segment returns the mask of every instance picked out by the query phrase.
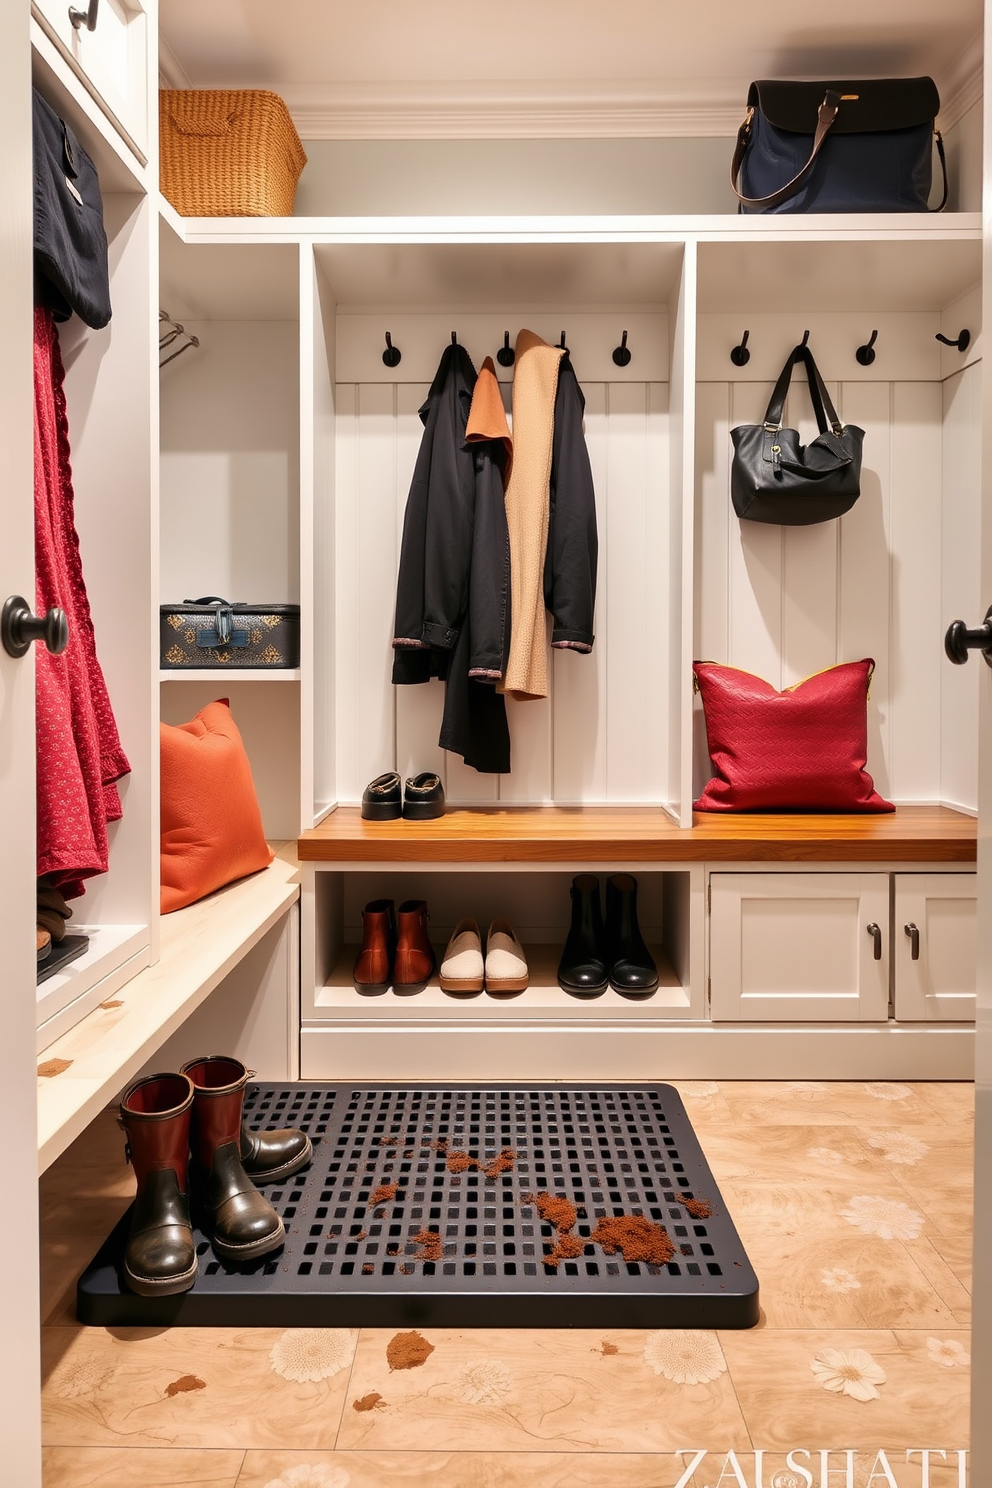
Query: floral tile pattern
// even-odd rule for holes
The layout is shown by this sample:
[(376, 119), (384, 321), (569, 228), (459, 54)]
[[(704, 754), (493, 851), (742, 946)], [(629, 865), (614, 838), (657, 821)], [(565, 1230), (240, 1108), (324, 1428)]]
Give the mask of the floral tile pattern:
[[(761, 1283), (762, 1319), (754, 1330), (458, 1330), (419, 1326), (434, 1352), (421, 1351), (416, 1367), (390, 1367), (390, 1330), (336, 1328), (107, 1330), (74, 1324), (74, 1279), (134, 1192), (113, 1111), (104, 1113), (41, 1180), (45, 1488), (411, 1488), (603, 1488), (656, 1488), (677, 1482), (691, 1459), (673, 1455), (689, 1442), (709, 1452), (689, 1479), (693, 1488), (756, 1480), (758, 1446), (768, 1488), (805, 1481), (785, 1460), (791, 1446), (856, 1448), (855, 1488), (886, 1481), (871, 1453), (883, 1447), (898, 1461), (898, 1488), (924, 1488), (921, 1468), (906, 1463), (905, 1449), (927, 1439), (954, 1448), (967, 1446), (970, 1364), (972, 1093), (970, 1085), (851, 1081), (730, 1082), (701, 1079), (676, 1082)], [(929, 1488), (958, 1488), (956, 1465), (934, 1463)]]

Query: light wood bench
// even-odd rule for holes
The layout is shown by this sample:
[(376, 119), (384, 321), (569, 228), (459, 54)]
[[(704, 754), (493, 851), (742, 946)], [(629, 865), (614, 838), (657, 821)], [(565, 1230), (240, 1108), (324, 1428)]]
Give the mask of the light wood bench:
[(160, 960), (140, 973), (45, 1050), (39, 1058), (38, 1099), (39, 1173), (45, 1170), (252, 949), (300, 898), (299, 874), (291, 849), (282, 851), (266, 869), (161, 919)]

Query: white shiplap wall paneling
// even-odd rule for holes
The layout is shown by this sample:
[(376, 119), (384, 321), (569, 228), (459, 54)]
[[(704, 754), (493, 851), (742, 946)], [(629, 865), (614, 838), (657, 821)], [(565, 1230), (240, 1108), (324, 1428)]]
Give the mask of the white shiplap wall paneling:
[[(618, 322), (615, 315), (569, 319), (555, 309), (543, 318), (567, 331), (586, 398), (586, 435), (596, 483), (600, 549), (595, 648), (590, 656), (558, 651), (551, 656), (551, 695), (539, 702), (507, 701), (512, 753), (512, 771), (505, 777), (482, 775), (437, 747), (444, 693), (440, 682), (395, 689), (390, 681), (395, 584), (406, 501), (423, 430), (418, 411), (429, 389), (426, 381), (339, 382), (337, 387), (336, 558), (337, 799), (356, 802), (370, 778), (393, 767), (404, 776), (430, 769), (441, 775), (450, 804), (663, 800), (668, 771), (666, 599), (659, 596), (658, 575), (669, 573), (668, 383), (644, 380), (645, 364), (667, 376), (667, 318), (661, 313)], [(396, 372), (410, 377), (422, 364), (429, 379), (452, 330), (473, 322), (444, 313), (410, 318), (422, 340), (403, 343), (394, 317), (388, 326), (404, 357)], [(625, 328), (640, 376), (626, 382), (585, 377), (579, 351), (585, 324), (611, 349)], [(337, 314), (339, 372), (363, 341), (356, 334), (351, 352), (339, 350), (358, 326), (379, 339), (382, 317)], [(483, 349), (497, 350), (496, 328), (517, 323), (501, 313), (485, 325), (492, 346), (479, 349), (466, 335), (464, 343), (479, 365)], [(374, 361), (383, 373), (380, 341), (373, 340)], [(619, 371), (604, 352), (601, 373)], [(419, 344), (429, 347), (429, 356), (406, 355)], [(510, 408), (511, 386), (504, 385), (504, 400)], [(528, 316), (525, 323), (540, 327), (540, 317)]]
[[(920, 377), (909, 353), (897, 381), (883, 376), (875, 363), (876, 381), (843, 375), (840, 358), (822, 359), (814, 328), (810, 339), (842, 418), (865, 429), (861, 496), (845, 518), (807, 528), (781, 528), (737, 521), (730, 499), (731, 429), (739, 423), (761, 422), (772, 383), (746, 380), (752, 369), (723, 368), (714, 351), (716, 317), (703, 317), (711, 350), (701, 359), (715, 375), (697, 386), (696, 462), (695, 655), (743, 668), (782, 688), (834, 663), (872, 655), (877, 665), (868, 706), (869, 767), (880, 791), (898, 801), (974, 803), (974, 730), (961, 741), (974, 709), (967, 688), (948, 678), (942, 648), (947, 596), (977, 588), (973, 551), (977, 520), (977, 369), (971, 368), (941, 388), (939, 355), (929, 377)], [(805, 443), (816, 432), (805, 382), (796, 375), (786, 408), (786, 423), (799, 429)], [(698, 700), (694, 725), (695, 791), (709, 774)], [(752, 340), (767, 317), (751, 317)], [(914, 324), (920, 316), (896, 317)]]
[[(568, 305), (551, 309), (512, 305), (489, 314), (458, 307), (427, 313), (407, 313), (387, 308), (370, 313), (339, 309), (337, 330), (336, 375), (338, 382), (385, 383), (432, 382), (440, 357), (454, 330), (478, 369), (487, 355), (495, 358), (509, 330), (511, 348), (520, 329), (527, 328), (551, 344), (558, 344), (563, 329), (580, 384), (605, 381), (631, 383), (668, 380), (668, 312), (620, 307), (598, 313)], [(616, 367), (611, 356), (626, 328), (632, 360), (625, 368)], [(403, 358), (393, 369), (382, 363), (386, 330)], [(512, 382), (512, 369), (495, 364), (500, 381)]]

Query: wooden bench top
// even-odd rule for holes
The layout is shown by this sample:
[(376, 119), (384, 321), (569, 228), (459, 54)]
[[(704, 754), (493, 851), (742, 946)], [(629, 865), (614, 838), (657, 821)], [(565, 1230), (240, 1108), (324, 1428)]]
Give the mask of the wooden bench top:
[(435, 821), (364, 822), (357, 807), (340, 807), (297, 841), (300, 862), (511, 862), (534, 863), (579, 862), (690, 862), (701, 861), (973, 863), (976, 857), (977, 824), (974, 818), (945, 807), (905, 806), (892, 813), (875, 815), (695, 814), (692, 828), (680, 829), (661, 808), (596, 806), (519, 808), (493, 807), (453, 810)]
[(298, 868), (283, 844), (272, 844), (283, 849), (269, 867), (161, 919), (160, 959), (134, 976), (104, 1005), (99, 1006), (44, 1050), (38, 1057), (38, 1134), (39, 1172), (47, 1168), (223, 979), (299, 898)]

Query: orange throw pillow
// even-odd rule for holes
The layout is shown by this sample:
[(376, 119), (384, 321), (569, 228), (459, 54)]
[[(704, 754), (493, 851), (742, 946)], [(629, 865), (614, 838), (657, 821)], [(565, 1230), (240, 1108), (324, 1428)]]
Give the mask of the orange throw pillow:
[(273, 857), (265, 838), (249, 761), (226, 698), (207, 705), (190, 722), (177, 726), (161, 724), (161, 912), (165, 914), (188, 905), (223, 886), (267, 866)]

